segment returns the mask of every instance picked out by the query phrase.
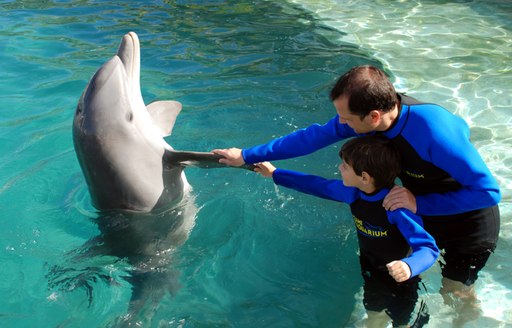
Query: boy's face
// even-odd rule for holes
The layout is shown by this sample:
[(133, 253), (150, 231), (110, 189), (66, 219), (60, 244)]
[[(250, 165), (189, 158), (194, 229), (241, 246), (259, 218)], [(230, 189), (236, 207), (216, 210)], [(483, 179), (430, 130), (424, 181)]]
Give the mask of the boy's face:
[(343, 182), (345, 186), (354, 187), (360, 188), (361, 178), (361, 177), (356, 174), (353, 169), (349, 164), (342, 160), (341, 164), (339, 166), (339, 170), (342, 176)]

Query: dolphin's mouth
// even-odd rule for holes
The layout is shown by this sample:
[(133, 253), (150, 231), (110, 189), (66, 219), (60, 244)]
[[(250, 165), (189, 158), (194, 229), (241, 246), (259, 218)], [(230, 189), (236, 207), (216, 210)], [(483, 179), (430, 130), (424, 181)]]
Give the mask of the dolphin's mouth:
[(132, 50), (130, 66), (132, 66), (128, 69), (130, 70), (133, 80), (134, 76), (136, 68), (135, 66), (137, 61), (136, 62), (135, 57), (139, 50), (139, 44), (137, 36), (132, 32), (127, 33), (127, 38), (129, 38), (132, 44), (131, 49)]
[(137, 84), (132, 86), (133, 90), (135, 90), (139, 87), (138, 82), (140, 78), (140, 45), (138, 37), (134, 32), (128, 32), (123, 38), (118, 50), (117, 55), (121, 60), (130, 81), (131, 81)]

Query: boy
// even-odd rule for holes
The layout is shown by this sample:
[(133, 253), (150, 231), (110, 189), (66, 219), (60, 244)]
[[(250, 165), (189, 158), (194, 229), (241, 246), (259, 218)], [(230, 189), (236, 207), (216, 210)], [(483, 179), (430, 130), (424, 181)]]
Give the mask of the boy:
[(394, 185), (394, 181), (400, 171), (400, 160), (399, 153), (386, 138), (375, 136), (366, 136), (352, 139), (344, 144), (340, 152), (342, 162), (339, 167), (343, 180), (330, 180), (315, 176), (276, 168), (268, 162), (256, 164), (256, 171), (267, 177), (272, 177), (276, 184), (320, 197), (349, 204), (356, 227), (359, 242), (361, 271), (364, 281), (364, 305), (368, 313), (368, 327), (381, 326), (377, 312), (384, 311), (393, 319), (393, 326), (407, 325), (416, 303), (419, 279), (418, 275), (433, 265), (440, 253), (433, 238), (423, 228), (421, 218), (406, 209), (398, 209), (394, 211), (387, 211), (382, 205), (383, 199)]

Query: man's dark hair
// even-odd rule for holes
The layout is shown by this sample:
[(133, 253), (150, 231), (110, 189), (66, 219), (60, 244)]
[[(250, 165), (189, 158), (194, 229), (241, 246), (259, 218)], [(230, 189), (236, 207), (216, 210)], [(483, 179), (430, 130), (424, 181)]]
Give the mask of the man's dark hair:
[(354, 67), (339, 78), (331, 91), (330, 96), (331, 102), (342, 96), (347, 96), (349, 109), (352, 114), (357, 115), (361, 118), (365, 117), (373, 110), (381, 110), (385, 112), (392, 110), (398, 102), (398, 98), (395, 90), (391, 82), (383, 71), (375, 67), (368, 65)]
[(394, 185), (394, 181), (400, 172), (400, 156), (399, 152), (391, 142), (390, 140), (384, 137), (372, 135), (374, 136), (366, 136), (358, 137), (348, 140), (342, 147), (339, 153), (341, 159), (351, 166), (357, 175), (361, 176), (364, 171), (373, 178), (376, 189), (390, 188)]

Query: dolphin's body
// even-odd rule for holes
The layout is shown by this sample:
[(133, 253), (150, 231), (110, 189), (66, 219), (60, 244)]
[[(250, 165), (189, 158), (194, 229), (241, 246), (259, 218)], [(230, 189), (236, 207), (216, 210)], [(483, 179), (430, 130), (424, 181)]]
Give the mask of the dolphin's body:
[(73, 137), (76, 153), (86, 180), (94, 206), (100, 210), (121, 209), (142, 212), (149, 212), (161, 206), (174, 203), (182, 199), (191, 188), (183, 172), (184, 166), (191, 165), (206, 167), (221, 166), (218, 162), (219, 156), (211, 153), (185, 152), (177, 152), (162, 138), (170, 135), (177, 117), (182, 107), (180, 103), (175, 101), (157, 101), (145, 106), (140, 89), (140, 45), (136, 33), (130, 32), (124, 36), (116, 55), (104, 64), (96, 73), (88, 84), (79, 101), (75, 114), (73, 128)]
[[(128, 318), (137, 317), (147, 304), (147, 300), (158, 301), (166, 291), (174, 292), (178, 284), (176, 272), (170, 264), (174, 251), (187, 239), (194, 222), (197, 209), (183, 170), (185, 166), (214, 167), (225, 166), (218, 163), (220, 156), (210, 153), (175, 151), (163, 138), (170, 135), (182, 105), (175, 101), (160, 101), (145, 105), (140, 91), (140, 47), (137, 35), (131, 32), (124, 36), (116, 55), (104, 64), (95, 74), (85, 89), (78, 103), (73, 124), (73, 139), (76, 153), (86, 180), (93, 205), (101, 211), (97, 223), (101, 234), (90, 240), (84, 247), (88, 252), (80, 252), (82, 266), (84, 262), (83, 255), (108, 255), (127, 260), (131, 267), (127, 279), (133, 285)], [(72, 280), (61, 277), (64, 271), (55, 270), (56, 275), (53, 279), (57, 285)], [(79, 286), (89, 283), (72, 283)], [(81, 273), (76, 279), (84, 279)]]

